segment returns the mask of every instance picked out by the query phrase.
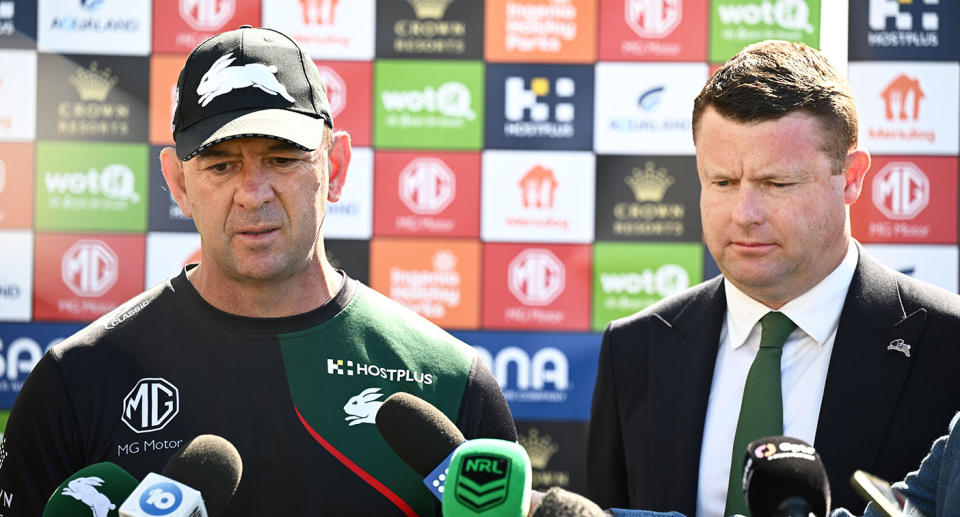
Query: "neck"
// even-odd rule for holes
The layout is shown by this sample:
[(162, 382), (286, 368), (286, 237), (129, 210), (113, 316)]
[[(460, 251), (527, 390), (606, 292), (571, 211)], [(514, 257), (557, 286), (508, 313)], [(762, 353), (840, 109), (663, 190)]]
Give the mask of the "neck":
[(269, 318), (291, 316), (304, 313), (319, 307), (333, 298), (340, 288), (344, 278), (325, 260), (319, 260), (296, 275), (282, 279), (238, 279), (219, 274), (212, 268), (204, 268), (202, 263), (197, 267), (187, 272), (188, 279), (203, 299), (218, 309), (231, 314), (248, 317)]

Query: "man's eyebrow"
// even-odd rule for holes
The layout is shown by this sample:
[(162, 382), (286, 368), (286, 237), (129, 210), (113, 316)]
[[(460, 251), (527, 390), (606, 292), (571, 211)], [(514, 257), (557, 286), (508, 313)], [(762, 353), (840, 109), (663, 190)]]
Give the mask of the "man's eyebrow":
[(298, 146), (287, 142), (281, 141), (277, 141), (277, 142), (268, 146), (267, 151), (293, 151), (310, 152), (304, 150)]
[(201, 158), (220, 158), (233, 155), (234, 153), (229, 152), (222, 148), (214, 147), (209, 147), (197, 153), (196, 157)]

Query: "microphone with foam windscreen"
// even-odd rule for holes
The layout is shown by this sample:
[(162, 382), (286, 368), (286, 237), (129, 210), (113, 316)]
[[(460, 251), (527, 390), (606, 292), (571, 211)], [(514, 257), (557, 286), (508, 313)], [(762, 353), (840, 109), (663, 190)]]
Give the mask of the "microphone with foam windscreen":
[(174, 454), (168, 461), (161, 474), (149, 473), (120, 506), (120, 517), (211, 517), (220, 512), (233, 496), (242, 474), (242, 463), (236, 448), (228, 441), (216, 435), (202, 435), (193, 439)]
[(552, 487), (546, 493), (530, 517), (603, 517), (607, 514), (598, 505), (586, 498), (558, 487)]
[(78, 516), (89, 517), (91, 513), (95, 517), (118, 517), (118, 506), (137, 488), (137, 480), (122, 468), (110, 462), (102, 462), (82, 468), (62, 482), (51, 495), (42, 513), (42, 517), (61, 517)]
[(400, 392), (390, 395), (378, 409), (375, 420), (378, 429), (386, 442), (398, 456), (402, 460), (423, 478), (426, 486), (438, 499), (442, 499), (447, 470), (454, 450), (466, 441), (462, 433), (450, 419), (433, 405), (409, 393)]
[(812, 514), (818, 517), (829, 515), (830, 505), (830, 487), (822, 461), (814, 448), (801, 440), (783, 436), (770, 436), (753, 441), (748, 445), (745, 458), (743, 489), (752, 517), (807, 517)]

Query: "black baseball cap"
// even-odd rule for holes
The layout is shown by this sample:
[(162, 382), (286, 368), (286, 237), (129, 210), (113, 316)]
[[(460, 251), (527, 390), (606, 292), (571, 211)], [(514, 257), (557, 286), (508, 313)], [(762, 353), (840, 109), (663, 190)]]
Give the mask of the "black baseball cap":
[(333, 127), (329, 104), (320, 75), (312, 59), (287, 35), (272, 29), (242, 26), (235, 30), (215, 35), (198, 45), (188, 57), (177, 82), (177, 103), (173, 120), (173, 136), (178, 157), (185, 162), (208, 147), (230, 139), (249, 137), (266, 137), (288, 142), (306, 150), (314, 150), (321, 145), (324, 124)]

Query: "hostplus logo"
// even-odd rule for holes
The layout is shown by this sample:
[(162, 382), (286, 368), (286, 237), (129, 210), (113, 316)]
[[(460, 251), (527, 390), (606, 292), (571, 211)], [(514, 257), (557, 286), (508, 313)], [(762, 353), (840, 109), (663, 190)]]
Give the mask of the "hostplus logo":
[(161, 430), (175, 418), (179, 411), (179, 392), (177, 387), (163, 378), (142, 378), (123, 399), (123, 409), (121, 419), (130, 429), (137, 433), (146, 433)]
[(197, 31), (218, 31), (235, 14), (236, 0), (179, 0), (179, 13), (182, 19), (193, 29)]
[(333, 69), (327, 66), (318, 66), (318, 70), (327, 95), (328, 101), (330, 105), (331, 116), (335, 119), (342, 113), (347, 104), (347, 90), (346, 83), (342, 77)]
[(440, 158), (423, 157), (412, 160), (399, 174), (399, 196), (402, 202), (414, 213), (424, 215), (434, 215), (443, 211), (454, 199), (456, 192), (456, 177), (452, 170)]
[(61, 277), (65, 285), (77, 296), (88, 298), (101, 296), (116, 284), (119, 274), (119, 260), (115, 252), (101, 240), (84, 240), (76, 241), (64, 254), (61, 261)]
[(351, 376), (365, 376), (378, 377), (393, 382), (413, 382), (431, 385), (435, 380), (433, 374), (412, 371), (407, 369), (403, 369), (387, 368), (376, 365), (357, 362), (351, 360), (333, 359), (327, 358), (328, 375)]
[(58, 210), (82, 210), (121, 211), (126, 210), (133, 204), (140, 203), (140, 195), (136, 189), (136, 176), (130, 168), (122, 164), (111, 164), (100, 170), (91, 167), (87, 172), (76, 171), (72, 172), (50, 171), (43, 174), (43, 184), (50, 196), (48, 202), (50, 208)]
[(897, 220), (907, 220), (912, 219), (919, 215), (928, 204), (930, 197), (930, 183), (926, 175), (915, 164), (908, 162), (894, 162), (886, 165), (875, 177), (873, 181), (873, 205), (884, 214), (887, 218)]
[(561, 138), (570, 138), (574, 136), (575, 130), (574, 122), (575, 118), (574, 99), (576, 88), (575, 80), (569, 77), (560, 77), (555, 80), (552, 89), (550, 79), (543, 77), (532, 77), (528, 88), (524, 77), (508, 77), (505, 81), (505, 113), (504, 134), (509, 137), (529, 138), (534, 137)]
[(533, 306), (545, 306), (553, 302), (563, 291), (565, 287), (565, 268), (563, 263), (550, 251), (546, 249), (532, 248), (523, 251), (512, 260), (508, 267), (508, 289), (523, 304)]
[(911, 0), (870, 0), (869, 9), (867, 43), (873, 47), (939, 47), (939, 16), (935, 9), (939, 8), (940, 0), (919, 0), (915, 2)]
[(625, 20), (628, 26), (639, 36), (645, 38), (663, 38), (671, 34), (682, 20), (682, 0), (624, 0), (625, 8)]

